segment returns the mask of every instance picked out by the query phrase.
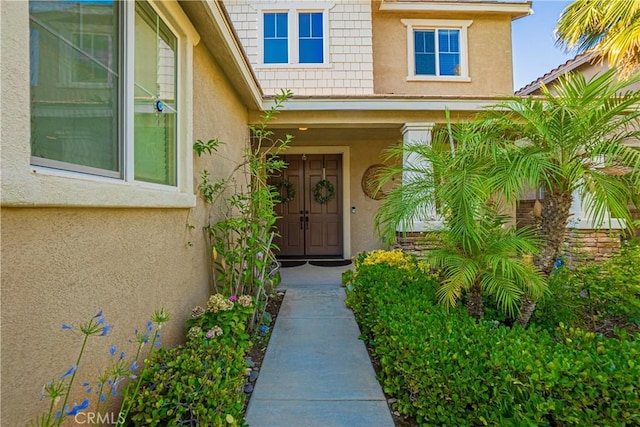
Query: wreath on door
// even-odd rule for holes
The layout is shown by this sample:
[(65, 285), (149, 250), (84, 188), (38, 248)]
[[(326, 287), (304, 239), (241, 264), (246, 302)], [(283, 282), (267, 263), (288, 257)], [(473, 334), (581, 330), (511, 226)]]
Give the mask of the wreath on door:
[(325, 179), (323, 179), (316, 184), (313, 189), (313, 197), (316, 202), (320, 204), (325, 204), (332, 200), (335, 196), (335, 188), (331, 182)]
[[(295, 187), (290, 181), (287, 180), (276, 183), (275, 186), (278, 190), (280, 194), (279, 201), (281, 203), (287, 203), (293, 201), (296, 195)], [(282, 191), (284, 188), (284, 195)]]

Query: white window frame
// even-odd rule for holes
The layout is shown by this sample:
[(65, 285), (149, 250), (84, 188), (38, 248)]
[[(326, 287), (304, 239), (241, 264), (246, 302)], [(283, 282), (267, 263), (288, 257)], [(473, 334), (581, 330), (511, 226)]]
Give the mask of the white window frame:
[[(406, 81), (427, 81), (450, 82), (470, 82), (468, 56), (468, 28), (474, 22), (470, 20), (439, 20), (417, 19), (402, 19), (401, 22), (407, 27), (407, 55), (408, 63), (407, 76)], [(454, 76), (426, 75), (419, 75), (415, 73), (415, 44), (414, 31), (427, 30), (432, 30), (436, 31), (436, 42), (437, 40), (437, 30), (444, 30), (447, 29), (460, 30), (459, 44), (460, 54), (460, 75)], [(436, 50), (436, 63), (439, 52)]]
[[(332, 66), (329, 59), (329, 17), (330, 9), (334, 8), (334, 3), (295, 3), (287, 4), (275, 3), (270, 5), (266, 4), (253, 5), (258, 10), (257, 27), (257, 36), (259, 49), (258, 68), (324, 68)], [(319, 12), (323, 14), (323, 63), (299, 63), (299, 13), (317, 13)], [(288, 63), (264, 63), (264, 13), (287, 13), (288, 37)]]
[[(96, 207), (177, 208), (190, 208), (196, 205), (193, 180), (192, 116), (193, 47), (201, 38), (176, 1), (149, 0), (148, 2), (177, 38), (176, 54), (177, 58), (177, 118), (176, 159), (177, 186), (170, 186), (133, 180), (133, 121), (127, 121), (125, 132), (130, 140), (122, 146), (127, 152), (127, 162), (122, 165), (122, 179), (39, 165), (31, 165), (27, 170), (15, 167), (3, 174), (3, 185), (2, 204), (6, 206)], [(6, 147), (3, 158), (13, 158), (16, 166), (31, 163), (31, 137), (26, 133), (26, 144), (18, 141)], [(121, 99), (127, 114), (133, 111), (133, 67), (125, 62), (123, 68), (125, 73), (129, 73), (131, 85)], [(124, 25), (128, 32), (133, 30), (135, 19), (135, 1), (125, 1)], [(23, 49), (29, 59), (29, 38), (25, 37)], [(25, 106), (29, 112), (30, 101), (28, 95), (25, 99)], [(29, 84), (29, 78), (27, 73), (24, 83)], [(28, 2), (24, 2), (24, 8), (28, 10)], [(127, 43), (134, 43), (131, 36)]]

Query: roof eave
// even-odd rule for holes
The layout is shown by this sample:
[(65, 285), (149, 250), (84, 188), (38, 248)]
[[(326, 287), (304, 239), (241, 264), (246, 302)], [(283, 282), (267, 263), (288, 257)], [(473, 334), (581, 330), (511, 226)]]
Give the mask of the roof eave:
[(408, 12), (455, 12), (478, 13), (496, 13), (509, 14), (513, 20), (527, 16), (532, 13), (531, 6), (531, 1), (523, 2), (514, 2), (476, 1), (470, 2), (458, 1), (454, 2), (448, 1), (432, 1), (426, 2), (404, 1), (395, 1), (391, 2), (382, 0), (379, 9), (381, 11)]
[(181, 0), (180, 4), (199, 32), (202, 39), (209, 48), (212, 55), (248, 109), (260, 109), (263, 101), (263, 91), (237, 35), (222, 2), (218, 0), (211, 0), (197, 1)]

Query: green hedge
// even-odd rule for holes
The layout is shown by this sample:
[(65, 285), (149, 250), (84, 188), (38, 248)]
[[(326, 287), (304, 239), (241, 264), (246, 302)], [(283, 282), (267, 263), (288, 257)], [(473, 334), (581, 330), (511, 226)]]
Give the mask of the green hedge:
[(368, 344), (381, 366), (380, 379), (386, 393), (396, 398), (394, 408), (403, 414), (416, 418), (421, 425), (448, 425), (465, 426), (488, 425), (512, 426), (577, 425), (602, 426), (628, 426), (640, 424), (640, 340), (610, 339), (563, 326), (552, 332), (533, 328), (525, 330), (518, 327), (508, 328), (496, 322), (484, 321), (478, 324), (463, 311), (446, 312), (434, 303), (435, 279), (415, 271), (410, 273), (387, 265), (363, 265), (359, 262), (356, 273), (347, 285), (347, 303), (353, 310)]

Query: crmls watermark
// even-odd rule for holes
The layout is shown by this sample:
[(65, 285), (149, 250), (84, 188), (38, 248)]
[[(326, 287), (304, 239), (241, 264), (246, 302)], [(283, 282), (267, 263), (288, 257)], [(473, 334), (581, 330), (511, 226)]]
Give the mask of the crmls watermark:
[(121, 412), (117, 413), (113, 412), (100, 413), (90, 412), (80, 412), (74, 416), (74, 419), (77, 424), (96, 425), (112, 425), (118, 423), (122, 424), (125, 420), (125, 414)]

